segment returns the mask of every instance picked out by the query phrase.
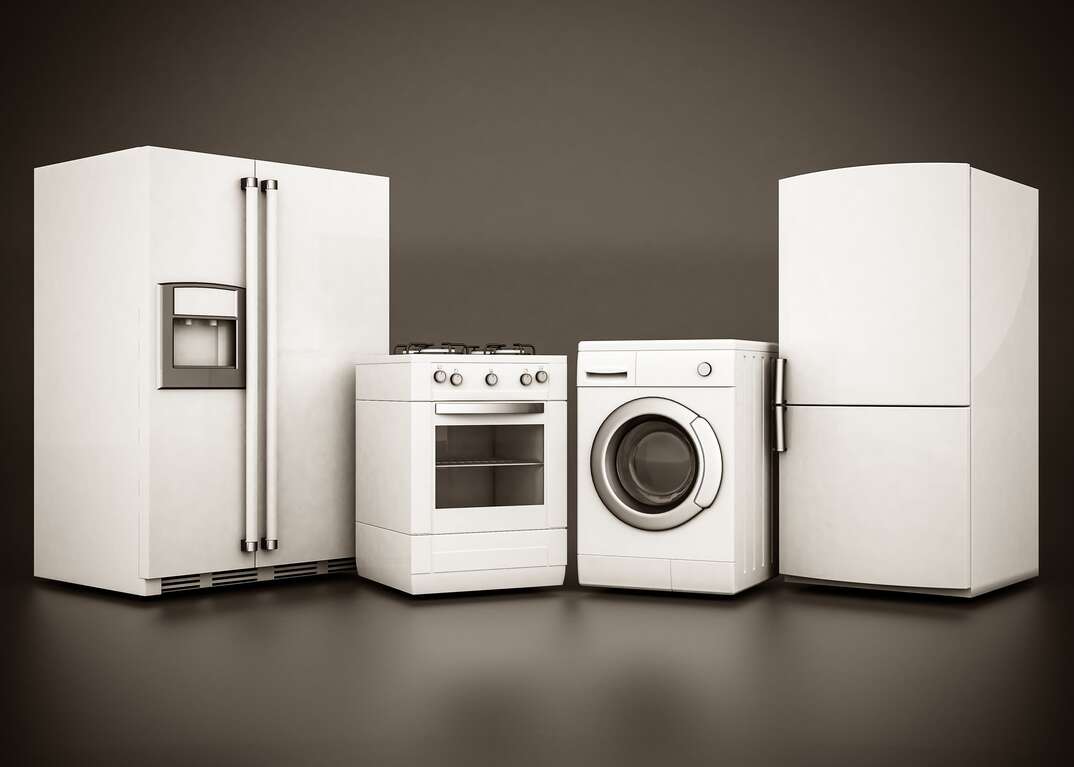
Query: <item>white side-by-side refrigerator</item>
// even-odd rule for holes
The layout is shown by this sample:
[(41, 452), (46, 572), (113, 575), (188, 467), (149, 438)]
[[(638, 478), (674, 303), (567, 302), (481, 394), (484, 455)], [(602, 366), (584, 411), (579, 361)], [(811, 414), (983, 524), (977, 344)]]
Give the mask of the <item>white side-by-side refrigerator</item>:
[(34, 573), (42, 577), (141, 595), (354, 570), (354, 426), (353, 362), (361, 354), (388, 352), (389, 181), (385, 177), (150, 147), (143, 147), (39, 168), (34, 173)]
[(779, 571), (794, 580), (971, 597), (1038, 574), (1038, 190), (959, 163), (924, 163), (857, 167), (808, 174), (782, 180), (779, 187), (779, 346), (775, 402), (779, 463)]

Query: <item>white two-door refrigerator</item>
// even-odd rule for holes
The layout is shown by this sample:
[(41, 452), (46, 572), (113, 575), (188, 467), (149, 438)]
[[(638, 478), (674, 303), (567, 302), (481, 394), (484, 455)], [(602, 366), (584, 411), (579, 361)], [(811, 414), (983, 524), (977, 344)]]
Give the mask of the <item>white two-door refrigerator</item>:
[(779, 567), (790, 580), (971, 597), (1038, 574), (1038, 289), (1037, 190), (958, 163), (922, 163), (844, 168), (783, 179), (779, 187), (779, 345), (775, 401), (779, 468)]
[(354, 570), (354, 407), (352, 362), (360, 355), (388, 351), (389, 180), (385, 177), (151, 147), (143, 147), (37, 168), (34, 177), (34, 571), (37, 576), (140, 595)]

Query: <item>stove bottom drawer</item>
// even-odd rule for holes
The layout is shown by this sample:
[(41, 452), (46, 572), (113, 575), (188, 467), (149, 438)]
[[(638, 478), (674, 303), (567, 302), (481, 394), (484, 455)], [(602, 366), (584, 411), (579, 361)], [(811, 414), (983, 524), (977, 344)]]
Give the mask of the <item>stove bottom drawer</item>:
[(566, 529), (534, 530), (447, 534), (443, 535), (415, 536), (412, 573), (433, 572), (451, 572), (532, 567), (566, 566)]
[(562, 585), (567, 555), (567, 532), (564, 527), (508, 531), (421, 535), (412, 535), (359, 522), (356, 526), (357, 567), (359, 575), (412, 594), (425, 594), (477, 590)]
[(532, 546), (528, 547), (498, 548), (487, 549), (473, 548), (436, 552), (432, 553), (431, 572), (450, 572), (527, 567), (544, 567), (549, 565), (550, 548), (544, 546)]

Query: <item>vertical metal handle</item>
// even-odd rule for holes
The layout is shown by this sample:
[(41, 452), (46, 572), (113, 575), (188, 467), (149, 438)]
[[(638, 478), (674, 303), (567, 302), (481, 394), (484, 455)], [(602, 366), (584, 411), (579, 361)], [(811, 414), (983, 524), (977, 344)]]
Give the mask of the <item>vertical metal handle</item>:
[(276, 179), (262, 180), (261, 189), (265, 196), (266, 225), (265, 229), (266, 333), (266, 438), (266, 517), (265, 536), (261, 543), (265, 550), (275, 550), (279, 547), (278, 524), (278, 427), (277, 413), (278, 391), (278, 183)]
[(785, 419), (786, 411), (784, 389), (785, 359), (777, 357), (775, 366), (774, 419), (775, 430), (774, 441), (774, 452), (781, 453), (786, 451)]
[(245, 449), (244, 537), (241, 542), (241, 549), (246, 552), (257, 552), (258, 546), (260, 409), (259, 374), (259, 323), (260, 301), (258, 257), (259, 211), (258, 183), (256, 178), (248, 177), (241, 180), (245, 206), (245, 272), (246, 294), (245, 317), (246, 339)]

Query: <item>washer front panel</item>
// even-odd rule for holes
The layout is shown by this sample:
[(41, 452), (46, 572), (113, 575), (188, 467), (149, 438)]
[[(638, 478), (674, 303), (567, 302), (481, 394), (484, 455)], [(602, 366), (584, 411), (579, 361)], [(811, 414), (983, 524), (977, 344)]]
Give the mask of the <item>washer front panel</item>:
[[(718, 440), (709, 422), (680, 403), (660, 397), (644, 397), (623, 404), (610, 413), (597, 431), (591, 450), (590, 466), (595, 489), (605, 507), (626, 524), (645, 530), (668, 530), (683, 524), (714, 502), (722, 479), (722, 458)], [(671, 424), (680, 438), (686, 441), (696, 464), (691, 485), (686, 492), (674, 492), (675, 500), (680, 499), (678, 503), (667, 507), (645, 505), (634, 493), (627, 492), (617, 470), (617, 453), (624, 436), (651, 421), (665, 421)]]

